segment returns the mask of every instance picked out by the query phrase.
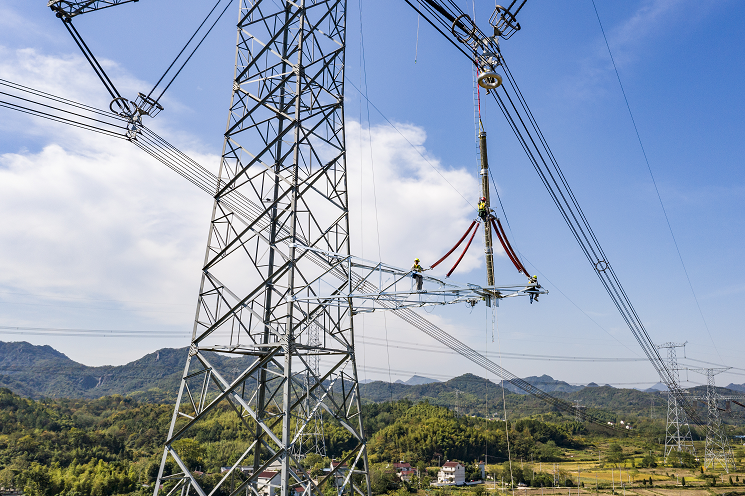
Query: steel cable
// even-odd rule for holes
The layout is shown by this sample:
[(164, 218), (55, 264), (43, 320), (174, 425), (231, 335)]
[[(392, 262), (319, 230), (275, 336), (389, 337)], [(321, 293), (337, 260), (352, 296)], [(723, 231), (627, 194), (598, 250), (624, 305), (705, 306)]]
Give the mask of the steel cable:
[[(644, 352), (662, 380), (679, 399), (683, 408), (693, 421), (700, 424), (704, 422), (685, 400), (674, 376), (665, 364), (618, 279), (566, 179), (542, 132), (495, 41), (486, 36), (474, 25), (470, 36), (481, 43), (485, 50), (500, 54), (501, 64), (505, 71), (507, 83), (500, 87), (505, 98), (497, 90), (492, 93), (500, 109), (561, 214), (586, 257), (590, 262), (614, 304)], [(444, 33), (436, 24), (446, 25), (443, 17), (454, 24), (459, 17), (466, 15), (452, 0), (448, 0), (452, 9), (433, 0), (423, 0), (426, 5), (437, 7), (425, 9), (435, 20), (422, 13), (408, 0), (404, 0), (473, 62), (474, 56), (468, 53), (452, 39), (456, 36)], [(515, 97), (510, 96), (510, 88)]]
[[(123, 134), (112, 130), (59, 116), (6, 101), (0, 101), (0, 107), (6, 108), (53, 121), (84, 129), (113, 137), (122, 139), (126, 138)], [(112, 126), (117, 127), (126, 130), (126, 128), (122, 128), (119, 126)]]
[[(595, 271), (619, 312), (647, 357), (669, 389), (681, 396), (681, 405), (692, 420), (697, 423), (704, 422), (682, 397), (679, 386), (673, 375), (666, 366), (634, 308), (600, 245), (566, 179), (515, 81), (507, 64), (503, 63), (508, 82), (515, 95), (515, 100), (511, 97), (506, 85), (501, 86), (505, 99), (496, 91), (494, 95), (499, 107), (522, 146), (544, 185), (585, 255)], [(525, 119), (515, 103), (516, 98), (526, 118)], [(531, 131), (538, 137), (539, 146)]]

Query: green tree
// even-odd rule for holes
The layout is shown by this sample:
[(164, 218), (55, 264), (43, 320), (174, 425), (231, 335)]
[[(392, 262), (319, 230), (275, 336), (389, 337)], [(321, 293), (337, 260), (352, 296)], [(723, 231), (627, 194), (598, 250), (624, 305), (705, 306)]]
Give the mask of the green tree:
[(374, 494), (384, 494), (391, 490), (394, 490), (398, 488), (398, 479), (393, 469), (385, 466), (387, 464), (375, 464), (370, 468), (371, 488)]
[(676, 466), (686, 468), (696, 468), (698, 465), (698, 463), (693, 455), (689, 452), (676, 452), (672, 455), (675, 457), (672, 463)]
[(19, 481), (18, 485), (22, 487), (26, 496), (46, 496), (52, 494), (52, 483), (50, 475), (46, 467), (34, 462), (30, 466), (27, 470), (18, 475)]
[(621, 446), (617, 443), (613, 443), (609, 446), (607, 458), (608, 462), (616, 464), (623, 462), (623, 450)]
[(537, 457), (539, 461), (557, 461), (561, 459), (561, 449), (557, 447), (555, 440), (548, 440), (545, 444), (540, 442), (536, 443)]
[(681, 480), (681, 485), (684, 486), (686, 485), (685, 477), (682, 477)]
[(193, 470), (199, 467), (203, 464), (203, 453), (202, 446), (195, 440), (186, 438), (177, 440), (172, 443), (173, 448), (184, 463), (189, 469)]
[(644, 457), (640, 463), (640, 466), (644, 468), (656, 468), (657, 466), (657, 460), (653, 453), (649, 453)]
[(0, 487), (6, 489), (15, 488), (15, 473), (10, 467), (6, 467), (2, 470), (0, 470)]

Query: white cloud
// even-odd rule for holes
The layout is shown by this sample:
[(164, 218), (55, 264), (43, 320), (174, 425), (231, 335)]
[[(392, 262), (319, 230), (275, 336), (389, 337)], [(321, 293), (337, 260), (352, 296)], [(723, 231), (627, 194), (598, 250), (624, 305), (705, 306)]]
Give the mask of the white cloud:
[[(0, 45), (0, 77), (42, 91), (104, 109), (108, 109), (111, 98), (84, 58), (78, 54), (58, 56), (46, 55), (33, 48), (25, 48), (11, 49)], [(112, 79), (116, 81), (116, 86), (123, 95), (135, 95), (148, 85), (131, 76), (114, 62), (106, 59), (98, 60)]]
[[(27, 293), (114, 300), (145, 324), (190, 327), (211, 210), (211, 198), (129, 143), (2, 109), (5, 130), (13, 136), (12, 147), (0, 151), (0, 211), (5, 221), (0, 225), (0, 288)], [(425, 149), (426, 131), (418, 126), (396, 124), (406, 138), (389, 126), (376, 126), (369, 130), (350, 120), (347, 126), (348, 162), (353, 251), (370, 259), (378, 259), (378, 245), (372, 175), (374, 165), (378, 220), (383, 261), (406, 267), (416, 255), (427, 265), (436, 260), (459, 239), (476, 213), (458, 193), (466, 195), (473, 204), (479, 193), (478, 180), (457, 164), (446, 166)], [(53, 57), (32, 49), (9, 50), (0, 46), (0, 77), (54, 94), (106, 108), (109, 99), (81, 56)], [(33, 320), (7, 309), (2, 314), (3, 324), (17, 325), (86, 327), (62, 308)], [(461, 276), (482, 265), (482, 238), (480, 232), (458, 271)], [(141, 87), (139, 82), (110, 62), (105, 62), (123, 89)], [(210, 169), (218, 163), (218, 157), (183, 150)], [(419, 332), (393, 318), (388, 319), (398, 335)], [(151, 312), (156, 305), (187, 305), (184, 312)], [(160, 126), (179, 132), (178, 125), (159, 115)], [(22, 147), (29, 138), (38, 144), (31, 152)], [(458, 253), (437, 269), (446, 273)], [(120, 328), (114, 320), (100, 327)], [(119, 356), (123, 362), (137, 356)]]
[[(4, 220), (0, 228), (0, 286), (21, 289), (25, 292), (123, 300), (132, 311), (153, 310), (152, 302), (167, 304), (182, 303), (195, 296), (210, 210), (210, 198), (127, 142), (104, 138), (92, 138), (84, 148), (67, 149), (57, 144), (46, 145), (39, 153), (7, 153), (0, 156), (0, 207)], [(174, 315), (155, 316), (154, 320), (174, 325)], [(57, 132), (54, 137), (64, 143), (64, 133)], [(178, 324), (184, 320), (177, 316)]]
[[(0, 152), (0, 211), (4, 220), (0, 225), (0, 286), (17, 292), (71, 297), (118, 300), (127, 311), (140, 316), (153, 325), (178, 325), (190, 327), (209, 221), (211, 198), (127, 142), (0, 108), (4, 147)], [(32, 49), (11, 50), (0, 46), (0, 78), (102, 108), (107, 108), (110, 98), (83, 58), (77, 55), (51, 56)], [(38, 321), (28, 321), (5, 305), (3, 324), (82, 326), (79, 322), (62, 321), (48, 313)], [(143, 85), (111, 62), (103, 60), (103, 64), (114, 74), (121, 90), (129, 92)], [(187, 154), (206, 166), (215, 169), (220, 158), (187, 150)], [(186, 312), (152, 312), (159, 305), (186, 304)], [(117, 327), (117, 322), (109, 322), (102, 327)]]
[[(650, 53), (649, 45), (654, 37), (672, 28), (681, 31), (693, 20), (688, 14), (694, 10), (703, 16), (707, 9), (700, 4), (695, 4), (690, 0), (649, 0), (644, 2), (625, 20), (614, 26), (605, 15), (601, 4), (598, 10), (616, 65), (623, 75), (623, 69), (632, 67), (644, 55)], [(595, 98), (599, 93), (606, 92), (609, 84), (617, 84), (615, 75), (606, 44), (602, 36), (593, 11), (590, 21), (596, 24), (598, 35), (590, 54), (581, 62), (581, 68), (578, 73), (569, 77), (569, 81), (559, 86), (571, 97), (584, 99)]]
[[(374, 126), (369, 130), (355, 122), (347, 121), (348, 169), (353, 253), (371, 260), (378, 260), (378, 229), (382, 261), (396, 266), (409, 267), (415, 257), (421, 258), (424, 265), (429, 265), (437, 260), (462, 236), (475, 214), (474, 209), (460, 196), (459, 191), (475, 205), (480, 194), (477, 179), (462, 168), (444, 166), (424, 148), (427, 133), (420, 127), (404, 124), (395, 124), (404, 136), (388, 125)], [(483, 255), (483, 246), (480, 231), (458, 269), (461, 274), (480, 266)], [(457, 253), (436, 269), (443, 274), (454, 263)]]

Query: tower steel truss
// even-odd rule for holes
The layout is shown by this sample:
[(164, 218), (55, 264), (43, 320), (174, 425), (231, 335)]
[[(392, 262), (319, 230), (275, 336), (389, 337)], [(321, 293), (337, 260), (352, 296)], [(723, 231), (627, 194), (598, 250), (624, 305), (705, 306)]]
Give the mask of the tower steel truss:
[[(261, 1), (240, 0), (234, 86), (191, 346), (170, 427), (154, 494), (210, 494), (219, 486), (233, 494), (317, 494), (330, 484), (337, 492), (369, 494), (369, 481), (355, 358), (351, 299), (342, 305), (320, 301), (309, 283), (330, 269), (311, 251), (296, 248), (300, 245), (348, 256), (350, 250), (343, 103), (346, 1), (340, 0)], [(216, 487), (202, 488), (188, 451), (199, 431), (228, 414), (240, 429), (236, 439), (242, 447), (224, 461), (225, 469)], [(303, 444), (316, 435), (320, 418), (343, 427), (350, 434), (345, 454), (323, 478), (313, 480), (302, 464)], [(338, 276), (340, 292), (353, 279), (343, 264), (332, 269)], [(234, 207), (236, 197), (255, 211), (243, 216)]]
[[(666, 427), (665, 448), (665, 453), (664, 455), (666, 463), (671, 453), (675, 452), (679, 453), (684, 452), (688, 452), (695, 456), (695, 448), (692, 439), (692, 435), (684, 409), (679, 406), (677, 398), (673, 391), (668, 390), (668, 406)], [(680, 343), (668, 342), (657, 346), (658, 349), (667, 349), (666, 361), (671, 374), (673, 374), (676, 384), (680, 384), (679, 375), (680, 369), (678, 365), (676, 348), (685, 347), (685, 343)]]

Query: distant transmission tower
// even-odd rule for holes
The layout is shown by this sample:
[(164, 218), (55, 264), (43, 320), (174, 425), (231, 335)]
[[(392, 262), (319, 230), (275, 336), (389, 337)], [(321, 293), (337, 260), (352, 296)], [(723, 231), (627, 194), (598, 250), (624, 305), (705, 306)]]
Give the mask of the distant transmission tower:
[(730, 368), (711, 368), (689, 369), (690, 370), (704, 374), (707, 378), (707, 387), (705, 399), (707, 406), (707, 434), (705, 448), (705, 456), (704, 467), (709, 468), (718, 464), (728, 473), (736, 468), (733, 453), (720, 416), (719, 402), (726, 399), (717, 395), (715, 383), (715, 376), (720, 373), (724, 372)]
[(578, 423), (583, 421), (585, 417), (584, 412), (587, 406), (581, 405), (581, 400), (577, 399), (575, 402), (574, 406), (575, 412), (575, 419)]
[[(680, 407), (673, 391), (668, 390), (668, 406), (665, 445), (665, 460), (667, 463), (669, 455), (673, 452), (688, 452), (695, 456), (695, 448), (693, 444), (691, 431), (684, 410)], [(666, 361), (671, 375), (673, 375), (676, 384), (680, 384), (679, 377), (679, 369), (677, 358), (676, 348), (683, 347), (684, 349), (686, 343), (678, 343), (668, 342), (657, 346), (658, 349), (667, 349), (667, 356)]]
[[(316, 298), (319, 293), (334, 295), (351, 282), (350, 266), (322, 256), (318, 252), (348, 255), (350, 250), (343, 102), (346, 31), (346, 2), (341, 0), (240, 0), (235, 73), (231, 103), (192, 340), (153, 494), (207, 495), (219, 490), (234, 495), (319, 495), (331, 487), (336, 494), (371, 494), (355, 357), (351, 299), (334, 300), (334, 306)], [(211, 492), (202, 487), (189, 451), (198, 433), (218, 417), (233, 414), (240, 428), (236, 439), (244, 444), (240, 451), (221, 462), (227, 469)], [(324, 453), (322, 416), (349, 433), (348, 448), (329, 472), (314, 481), (301, 462), (309, 451)], [(335, 288), (308, 284), (331, 272), (341, 281)]]

